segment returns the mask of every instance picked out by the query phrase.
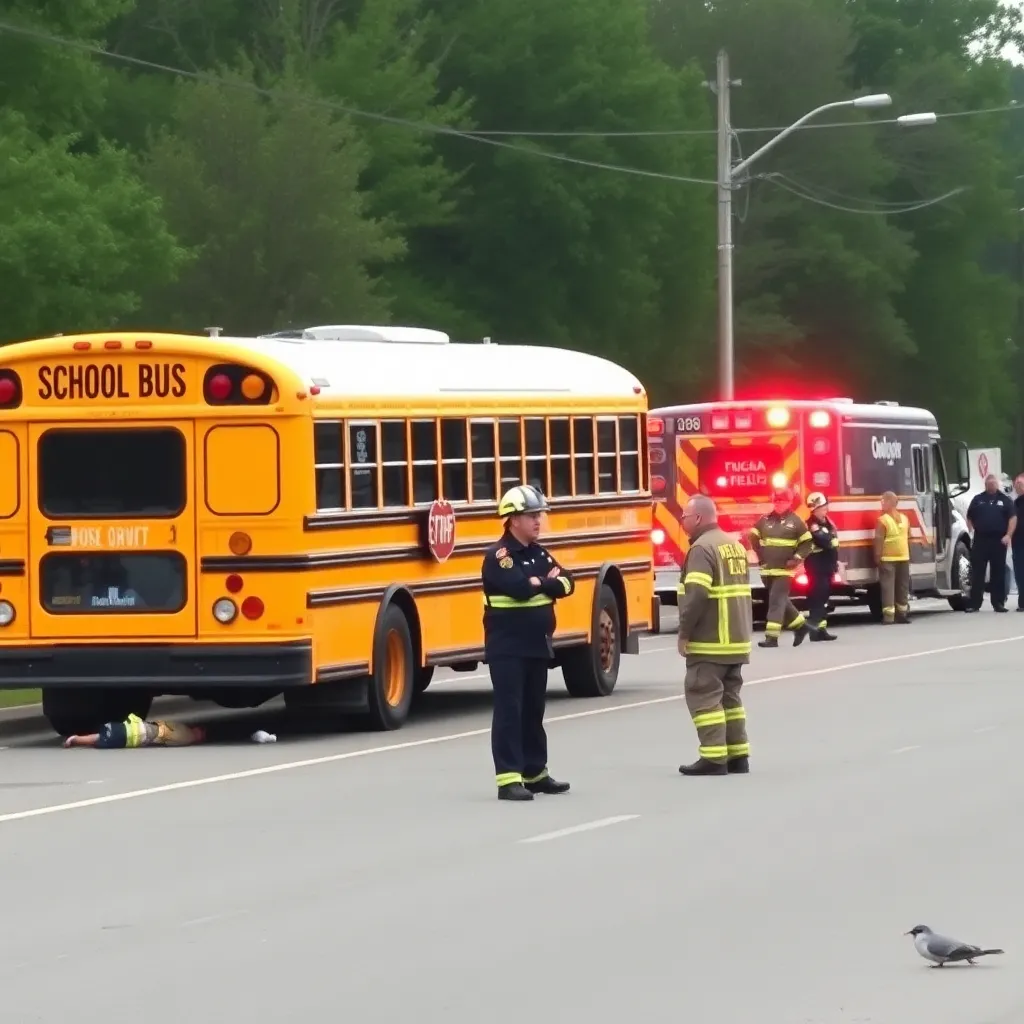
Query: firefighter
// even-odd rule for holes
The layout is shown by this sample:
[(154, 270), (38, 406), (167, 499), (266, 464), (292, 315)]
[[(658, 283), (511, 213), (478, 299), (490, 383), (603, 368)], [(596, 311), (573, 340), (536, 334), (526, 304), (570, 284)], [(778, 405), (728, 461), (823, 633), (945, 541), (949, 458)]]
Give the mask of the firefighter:
[(877, 522), (874, 540), (874, 553), (878, 568), (883, 620), (884, 624), (909, 624), (910, 557), (909, 544), (909, 522), (906, 515), (898, 511), (898, 498), (894, 492), (888, 491), (881, 496), (882, 513)]
[(820, 492), (814, 492), (808, 496), (806, 504), (811, 513), (806, 523), (811, 535), (813, 547), (805, 562), (809, 586), (808, 591), (809, 621), (814, 630), (810, 636), (811, 641), (832, 641), (838, 638), (827, 631), (827, 612), (832, 580), (838, 568), (838, 553), (839, 543), (838, 530), (828, 515), (828, 498)]
[(792, 510), (794, 494), (788, 487), (774, 489), (771, 497), (773, 510), (759, 519), (750, 533), (751, 546), (760, 563), (760, 573), (767, 592), (767, 618), (764, 637), (758, 645), (763, 648), (778, 648), (780, 636), (784, 628), (794, 630), (794, 646), (800, 645), (810, 632), (805, 618), (796, 608), (790, 598), (793, 576), (812, 549), (812, 536), (804, 523)]
[(502, 539), (488, 548), (482, 563), (485, 651), (494, 694), (491, 740), (499, 800), (532, 801), (535, 793), (560, 794), (569, 791), (569, 784), (551, 778), (547, 768), (547, 740), (543, 722), (549, 665), (554, 657), (552, 638), (555, 628), (554, 602), (573, 593), (574, 580), (538, 542), (542, 515), (549, 507), (541, 491), (530, 485), (519, 485), (506, 492), (499, 503), (498, 514), (506, 523)]
[(681, 522), (691, 541), (680, 576), (678, 648), (686, 663), (684, 697), (698, 736), (699, 754), (696, 762), (678, 767), (684, 776), (722, 775), (749, 772), (749, 745), (746, 730), (746, 715), (740, 696), (743, 666), (750, 662), (752, 627), (752, 606), (746, 550), (718, 526), (716, 506), (708, 496), (696, 495), (687, 503)]

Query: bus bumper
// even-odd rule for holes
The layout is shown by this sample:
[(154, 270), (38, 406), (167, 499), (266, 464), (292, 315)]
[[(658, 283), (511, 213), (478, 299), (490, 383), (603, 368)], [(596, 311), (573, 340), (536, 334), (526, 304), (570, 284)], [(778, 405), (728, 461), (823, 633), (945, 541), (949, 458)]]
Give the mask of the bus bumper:
[(312, 642), (307, 640), (261, 644), (184, 644), (162, 643), (128, 644), (57, 644), (46, 647), (0, 647), (0, 689), (85, 687), (122, 688), (144, 688), (167, 694), (180, 690), (195, 693), (207, 688), (240, 687), (283, 689), (312, 682)]

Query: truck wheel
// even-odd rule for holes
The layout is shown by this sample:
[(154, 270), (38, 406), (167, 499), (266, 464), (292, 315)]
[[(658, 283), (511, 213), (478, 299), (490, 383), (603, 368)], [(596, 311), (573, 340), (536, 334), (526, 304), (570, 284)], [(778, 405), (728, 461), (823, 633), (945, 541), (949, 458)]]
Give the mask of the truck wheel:
[(432, 680), (435, 671), (433, 666), (427, 666), (423, 667), (418, 667), (415, 672), (414, 687), (415, 694), (419, 694), (427, 690)]
[(42, 692), (43, 713), (56, 733), (63, 736), (89, 734), (97, 731), (103, 724), (113, 721), (122, 721), (132, 714), (145, 718), (151, 710), (153, 695), (147, 691), (125, 690), (107, 690), (92, 688), (44, 688)]
[(599, 592), (590, 643), (566, 649), (561, 656), (562, 671), (567, 691), (572, 697), (587, 698), (611, 695), (616, 685), (623, 644), (620, 625), (621, 618), (616, 596), (610, 587), (603, 584)]
[(951, 585), (959, 590), (959, 593), (948, 598), (949, 606), (955, 611), (963, 611), (969, 606), (971, 586), (971, 572), (970, 549), (961, 539), (956, 545), (953, 556), (951, 577)]
[(415, 690), (416, 669), (411, 632), (405, 615), (397, 605), (390, 604), (379, 621), (374, 642), (374, 665), (372, 675), (367, 679), (368, 715), (370, 726), (375, 730), (386, 731), (399, 729), (408, 717)]

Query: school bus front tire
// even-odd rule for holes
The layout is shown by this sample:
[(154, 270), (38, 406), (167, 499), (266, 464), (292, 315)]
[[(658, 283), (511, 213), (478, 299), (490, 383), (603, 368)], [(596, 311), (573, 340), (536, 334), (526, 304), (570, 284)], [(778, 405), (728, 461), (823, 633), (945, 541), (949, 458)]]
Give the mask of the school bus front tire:
[(108, 690), (90, 687), (64, 688), (43, 688), (42, 693), (42, 707), (44, 715), (56, 733), (62, 736), (89, 734), (95, 732), (106, 722), (122, 721), (132, 714), (144, 718), (149, 714), (154, 696), (148, 692), (128, 689), (114, 689)]

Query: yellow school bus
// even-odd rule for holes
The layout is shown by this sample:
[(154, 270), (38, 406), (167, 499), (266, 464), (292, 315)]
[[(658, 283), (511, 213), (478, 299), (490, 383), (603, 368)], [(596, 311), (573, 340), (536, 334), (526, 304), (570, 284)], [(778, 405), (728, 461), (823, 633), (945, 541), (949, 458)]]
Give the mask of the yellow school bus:
[(575, 595), (559, 603), (555, 655), (571, 695), (606, 696), (616, 685), (621, 653), (636, 653), (640, 635), (657, 626), (649, 534), (651, 502), (646, 461), (646, 393), (637, 378), (609, 361), (572, 351), (484, 343), (455, 345), (444, 333), (416, 328), (328, 326), (251, 338), (145, 333), (98, 333), (14, 343), (0, 350), (0, 478), (10, 482), (0, 494), (0, 688), (41, 687), (45, 715), (60, 734), (90, 730), (103, 721), (147, 712), (154, 695), (184, 695), (233, 707), (257, 706), (282, 692), (289, 706), (338, 710), (380, 730), (400, 727), (438, 665), (469, 671), (482, 662), (481, 554), (501, 532), (496, 500), (505, 489), (524, 480), (539, 485), (551, 502), (545, 542), (577, 578)]

